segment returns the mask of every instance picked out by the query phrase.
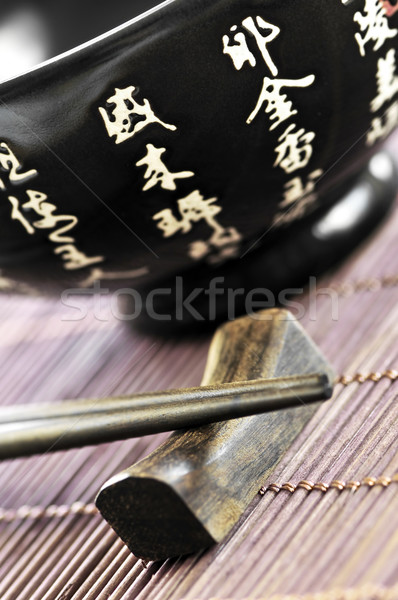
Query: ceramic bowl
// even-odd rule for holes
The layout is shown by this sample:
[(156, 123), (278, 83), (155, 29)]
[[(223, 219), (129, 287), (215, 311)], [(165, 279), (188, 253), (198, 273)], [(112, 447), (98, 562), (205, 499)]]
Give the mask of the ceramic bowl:
[[(0, 83), (0, 265), (4, 282), (15, 280), (42, 290), (68, 286), (90, 287), (96, 279), (151, 286), (167, 277), (205, 267), (211, 271), (231, 260), (241, 269), (239, 259), (260, 242), (276, 240), (341, 198), (382, 142), (393, 132), (398, 120), (397, 88), (398, 12), (393, 0), (171, 0), (164, 2), (63, 3), (43, 2), (3, 5), (3, 24), (11, 23), (16, 8), (25, 11), (23, 37), (25, 49), (36, 40), (44, 44), (28, 55), (41, 60), (48, 53), (54, 57)], [(102, 35), (82, 44), (86, 39), (105, 31)]]

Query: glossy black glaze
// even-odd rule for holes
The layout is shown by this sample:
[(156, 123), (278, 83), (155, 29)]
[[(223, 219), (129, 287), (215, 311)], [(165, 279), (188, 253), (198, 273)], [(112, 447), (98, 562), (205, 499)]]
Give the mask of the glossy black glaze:
[[(366, 145), (366, 133), (373, 117), (369, 107), (377, 94), (376, 79), (378, 60), (398, 44), (398, 36), (387, 40), (377, 53), (369, 43), (365, 57), (361, 56), (354, 35), (359, 31), (353, 15), (363, 8), (363, 0), (355, 0), (346, 6), (337, 0), (174, 0), (85, 47), (0, 85), (0, 140), (8, 145), (20, 163), (20, 173), (36, 169), (38, 174), (21, 182), (9, 182), (7, 167), (0, 174), (6, 189), (0, 192), (0, 266), (3, 276), (18, 280), (44, 291), (71, 286), (90, 286), (97, 276), (105, 273), (107, 287), (126, 283), (150, 288), (169, 277), (198, 268), (213, 270), (215, 249), (205, 258), (198, 261), (189, 255), (190, 244), (208, 239), (213, 230), (202, 220), (166, 239), (153, 216), (168, 208), (180, 219), (177, 201), (198, 189), (205, 199), (216, 198), (221, 211), (216, 218), (222, 228), (237, 228), (242, 241), (234, 246), (235, 255), (242, 256), (259, 237), (269, 250), (287, 230), (285, 226), (266, 236), (283, 198), (284, 187), (293, 177), (301, 177), (304, 183), (316, 169), (325, 172), (316, 189), (320, 199), (307, 212), (322, 211), (344, 195), (376, 149)], [(237, 71), (230, 57), (223, 53), (223, 36), (246, 18), (259, 16), (281, 29), (279, 34), (267, 47), (281, 79), (298, 79), (314, 74), (315, 80), (311, 86), (283, 88), (298, 113), (270, 132), (270, 120), (263, 107), (250, 126), (245, 122), (257, 103), (264, 77), (272, 75), (253, 38), (248, 36), (248, 44), (257, 62), (253, 68), (247, 63)], [(157, 118), (178, 128), (174, 131), (156, 122), (118, 145), (108, 134), (98, 107), (113, 110), (106, 102), (116, 90), (135, 86), (135, 100), (141, 104), (147, 98)], [(56, 228), (44, 227), (34, 210), (20, 209), (27, 200), (27, 189), (42, 193), (56, 208), (53, 215), (73, 216), (79, 220), (62, 238), (71, 237), (74, 248), (89, 258), (104, 258), (84, 268), (68, 269), (61, 243), (50, 239)], [(274, 166), (279, 137), (293, 123), (315, 133), (312, 158), (305, 167), (289, 174)], [(178, 179), (176, 191), (155, 187), (143, 192), (145, 166), (135, 166), (145, 156), (147, 143), (166, 150), (162, 158), (172, 173), (191, 171), (195, 176)], [(11, 218), (11, 194), (27, 223)], [(389, 18), (389, 27), (398, 27), (397, 13)], [(272, 270), (279, 270), (277, 255), (272, 263)], [(138, 271), (133, 279), (128, 273)]]
[(286, 231), (271, 235), (263, 244), (259, 244), (237, 261), (229, 261), (211, 273), (205, 266), (161, 282), (156, 290), (149, 286), (139, 291), (129, 290), (119, 296), (119, 310), (125, 320), (144, 330), (168, 335), (177, 331), (189, 334), (213, 327), (222, 320), (232, 320), (240, 315), (281, 306), (295, 311), (303, 309), (296, 301), (303, 291), (311, 289), (314, 294), (318, 283), (316, 278), (345, 258), (377, 227), (394, 204), (398, 182), (398, 171), (392, 158), (385, 152), (380, 152), (371, 160), (369, 165), (352, 181), (349, 191), (338, 201), (322, 212), (314, 214)]

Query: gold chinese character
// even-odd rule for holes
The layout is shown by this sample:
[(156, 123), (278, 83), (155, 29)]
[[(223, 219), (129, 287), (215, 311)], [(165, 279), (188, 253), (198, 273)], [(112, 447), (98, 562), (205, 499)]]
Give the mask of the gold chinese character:
[(73, 237), (63, 235), (74, 228), (78, 222), (78, 218), (73, 215), (54, 215), (54, 211), (58, 209), (56, 206), (47, 201), (47, 195), (38, 191), (30, 190), (26, 191), (30, 201), (24, 203), (22, 207), (25, 210), (33, 210), (38, 216), (43, 217), (39, 220), (32, 223), (36, 229), (51, 229), (57, 227), (59, 224), (66, 223), (48, 236), (53, 243), (67, 243), (75, 241)]
[[(12, 183), (20, 183), (28, 180), (37, 175), (39, 173), (34, 169), (28, 171), (22, 172), (21, 171), (22, 166), (18, 159), (5, 142), (0, 142), (0, 169), (9, 173), (9, 181)], [(7, 189), (4, 183), (0, 178), (0, 189)]]
[[(271, 57), (267, 47), (268, 43), (272, 42), (280, 34), (280, 28), (266, 21), (261, 16), (256, 16), (256, 23), (253, 18), (249, 17), (242, 21), (242, 24), (245, 29), (254, 36), (255, 40), (265, 62), (273, 76), (276, 77), (278, 73), (278, 70)], [(261, 33), (261, 30), (269, 32), (267, 34)]]
[(24, 216), (21, 212), (19, 202), (17, 198), (13, 196), (9, 196), (8, 199), (12, 206), (11, 218), (20, 222), (23, 226), (27, 232), (27, 233), (31, 235), (35, 232), (34, 228)]
[(206, 241), (202, 240), (198, 240), (190, 244), (189, 249), (189, 256), (195, 260), (200, 260), (208, 257), (208, 263), (215, 265), (224, 262), (228, 259), (235, 258), (238, 256), (240, 246), (241, 236), (235, 228), (227, 228), (219, 232), (213, 234), (210, 239)]
[(308, 211), (315, 204), (318, 197), (316, 191), (316, 184), (323, 174), (323, 169), (318, 169), (309, 175), (306, 184), (301, 177), (296, 177), (291, 180), (285, 185), (284, 198), (279, 204), (278, 209), (282, 212), (278, 212), (275, 216), (273, 223), (276, 226), (286, 225), (304, 216)]
[[(258, 16), (256, 18), (248, 17), (242, 21), (242, 27), (253, 37), (262, 56), (271, 73), (274, 77), (278, 74), (278, 70), (270, 55), (267, 45), (271, 42), (280, 34), (280, 28), (266, 21), (262, 17)], [(223, 36), (223, 53), (230, 55), (236, 70), (240, 70), (247, 61), (251, 67), (256, 66), (256, 58), (250, 50), (248, 46), (246, 33), (242, 32), (238, 32), (238, 27), (235, 25), (229, 29), (234, 34), (232, 39), (233, 45), (227, 35)]]
[(281, 93), (281, 89), (285, 87), (309, 87), (315, 82), (315, 75), (310, 75), (297, 80), (283, 79), (271, 79), (267, 77), (264, 78), (262, 90), (256, 107), (247, 120), (248, 125), (252, 122), (258, 114), (264, 104), (268, 103), (265, 112), (270, 115), (270, 120), (274, 122), (269, 129), (272, 130), (279, 126), (282, 122), (297, 114), (297, 110), (293, 109), (292, 102), (288, 101), (287, 96)]
[(138, 167), (146, 165), (148, 167), (144, 175), (144, 178), (149, 181), (143, 186), (143, 191), (146, 191), (154, 187), (159, 184), (163, 189), (173, 191), (177, 189), (175, 181), (178, 179), (194, 177), (194, 172), (187, 171), (176, 173), (171, 173), (167, 168), (161, 158), (166, 150), (165, 148), (158, 148), (151, 144), (146, 145), (147, 152), (146, 156), (136, 163)]
[(368, 146), (372, 146), (378, 141), (387, 138), (389, 134), (393, 132), (398, 125), (398, 101), (396, 101), (387, 109), (382, 117), (377, 117), (372, 120), (371, 127), (367, 135), (366, 142)]
[(371, 111), (374, 112), (378, 111), (386, 102), (392, 99), (394, 95), (398, 93), (398, 77), (396, 74), (396, 65), (395, 50), (391, 49), (387, 54), (385, 59), (381, 57), (378, 62), (378, 71), (377, 76), (378, 94), (371, 104)]
[(274, 166), (280, 166), (286, 173), (290, 173), (307, 166), (313, 152), (312, 142), (315, 138), (315, 132), (306, 132), (303, 128), (296, 131), (296, 125), (292, 123), (279, 138), (280, 143), (275, 149), (278, 156)]
[(231, 27), (230, 31), (234, 33), (232, 41), (236, 43), (231, 45), (229, 35), (223, 35), (223, 46), (224, 48), (223, 53), (230, 56), (234, 64), (235, 70), (241, 70), (244, 64), (248, 62), (252, 68), (256, 65), (256, 58), (248, 48), (247, 41), (245, 34), (242, 32), (235, 33), (237, 30), (237, 25)]
[[(192, 224), (204, 220), (213, 232), (208, 241), (198, 240), (190, 244), (189, 251), (189, 256), (195, 260), (199, 260), (204, 258), (214, 250), (216, 251), (219, 258), (227, 258), (227, 255), (231, 256), (237, 252), (237, 244), (241, 240), (241, 236), (235, 228), (225, 228), (220, 225), (215, 217), (221, 212), (222, 208), (216, 204), (217, 198), (205, 199), (199, 191), (197, 189), (188, 196), (178, 201), (178, 208), (181, 219), (179, 219), (174, 216), (171, 209), (162, 210), (153, 217), (155, 221), (158, 221), (157, 225), (163, 232), (164, 237), (170, 237), (174, 235), (178, 232), (185, 234), (191, 231)], [(216, 261), (216, 255), (214, 255), (214, 261)]]
[(385, 9), (380, 0), (365, 0), (364, 12), (356, 12), (354, 16), (354, 21), (358, 23), (361, 33), (356, 33), (355, 38), (358, 44), (362, 56), (366, 55), (366, 45), (370, 42), (374, 42), (374, 51), (378, 51), (388, 39), (394, 38), (398, 34), (398, 29), (390, 29), (388, 20)]
[(133, 137), (150, 124), (158, 124), (167, 129), (173, 131), (177, 129), (174, 125), (167, 124), (160, 120), (154, 113), (148, 100), (144, 99), (142, 104), (138, 103), (134, 98), (135, 86), (130, 86), (123, 89), (116, 88), (114, 95), (107, 99), (108, 104), (114, 105), (114, 108), (107, 108), (99, 107), (99, 111), (104, 121), (109, 137), (115, 136), (115, 143), (119, 144)]
[(217, 229), (218, 225), (213, 218), (222, 211), (221, 207), (215, 204), (218, 198), (212, 198), (205, 200), (197, 189), (185, 198), (178, 200), (178, 208), (181, 218), (180, 220), (176, 219), (170, 209), (163, 210), (152, 217), (159, 222), (158, 227), (164, 231), (164, 237), (170, 237), (179, 231), (183, 233), (188, 233), (192, 228), (192, 223), (196, 223), (202, 220), (206, 221), (210, 227)]
[(100, 263), (104, 261), (104, 256), (88, 257), (82, 252), (78, 250), (74, 244), (66, 244), (68, 245), (59, 246), (55, 248), (54, 253), (62, 256), (62, 258), (65, 263), (64, 267), (68, 270), (77, 270), (85, 268), (92, 265)]

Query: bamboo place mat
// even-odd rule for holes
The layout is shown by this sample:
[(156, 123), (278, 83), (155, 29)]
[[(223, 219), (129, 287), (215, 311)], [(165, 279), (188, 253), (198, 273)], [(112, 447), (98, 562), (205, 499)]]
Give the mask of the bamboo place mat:
[[(147, 600), (196, 599), (365, 600), (398, 600), (398, 432), (397, 428), (398, 354), (398, 281), (397, 208), (385, 225), (339, 269), (320, 281), (321, 287), (332, 287), (338, 298), (338, 316), (332, 314), (331, 298), (319, 293), (315, 309), (308, 294), (302, 300), (306, 312), (301, 321), (335, 367), (341, 378), (332, 401), (324, 404), (275, 469), (227, 541), (194, 556), (148, 564), (134, 557), (97, 513), (92, 501), (104, 481), (157, 447), (166, 434), (38, 457), (0, 463), (0, 591), (2, 600), (77, 600), (137, 598)], [(200, 384), (210, 337), (167, 341), (133, 332), (126, 324), (110, 318), (106, 300), (94, 316), (92, 300), (81, 306), (90, 309), (84, 319), (74, 321), (77, 312), (63, 306), (59, 300), (3, 295), (0, 299), (0, 404), (56, 401), (63, 398), (94, 397)], [(398, 154), (398, 137), (390, 145)]]

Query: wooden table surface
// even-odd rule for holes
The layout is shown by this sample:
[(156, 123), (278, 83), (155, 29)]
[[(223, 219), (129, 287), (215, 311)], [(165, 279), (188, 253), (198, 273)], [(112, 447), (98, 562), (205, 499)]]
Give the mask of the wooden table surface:
[[(194, 599), (315, 598), (319, 599), (398, 599), (398, 410), (396, 398), (398, 389), (398, 275), (398, 208), (383, 226), (344, 265), (318, 282), (319, 287), (333, 289), (333, 304), (328, 293), (302, 297), (302, 323), (341, 375), (347, 376), (346, 385), (338, 384), (333, 401), (322, 406), (279, 464), (269, 481), (263, 485), (291, 483), (279, 492), (277, 487), (256, 496), (243, 519), (225, 542), (197, 555), (146, 565), (131, 554), (91, 505), (101, 485), (111, 476), (136, 461), (158, 446), (166, 434), (54, 454), (0, 463), (0, 597), (5, 600), (73, 600), (138, 598), (147, 600)], [(63, 398), (93, 397), (200, 384), (210, 337), (168, 341), (132, 331), (125, 323), (113, 319), (107, 300), (100, 306), (92, 299), (79, 299), (80, 310), (88, 313), (80, 320), (80, 311), (63, 306), (60, 300), (4, 295), (0, 299), (0, 403), (55, 402)], [(343, 489), (319, 485), (313, 491), (296, 487), (300, 480), (328, 484), (337, 479)], [(398, 154), (398, 136), (389, 145)]]

